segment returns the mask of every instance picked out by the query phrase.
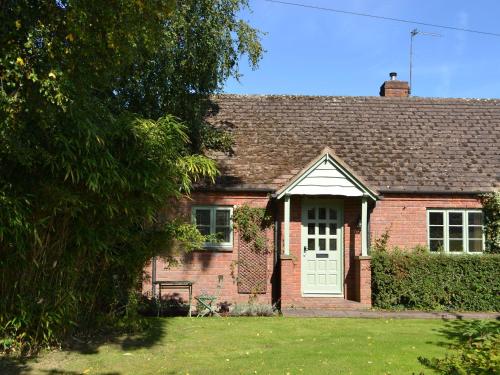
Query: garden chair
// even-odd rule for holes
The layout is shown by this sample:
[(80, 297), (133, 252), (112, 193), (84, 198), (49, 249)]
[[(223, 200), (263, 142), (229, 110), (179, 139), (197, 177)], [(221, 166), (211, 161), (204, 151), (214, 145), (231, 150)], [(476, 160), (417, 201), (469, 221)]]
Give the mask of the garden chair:
[(197, 310), (197, 317), (201, 317), (209, 315), (212, 316), (220, 316), (220, 314), (216, 311), (217, 307), (217, 301), (219, 298), (221, 293), (223, 281), (223, 275), (218, 275), (218, 283), (214, 294), (211, 295), (204, 293), (194, 298), (196, 299), (198, 307)]

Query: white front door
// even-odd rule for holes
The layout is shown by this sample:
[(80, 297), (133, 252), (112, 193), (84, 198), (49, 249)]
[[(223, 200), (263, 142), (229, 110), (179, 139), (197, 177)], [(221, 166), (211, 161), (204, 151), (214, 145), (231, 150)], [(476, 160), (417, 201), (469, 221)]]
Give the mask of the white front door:
[(343, 219), (343, 214), (341, 205), (326, 201), (310, 202), (304, 201), (302, 208), (302, 260), (301, 264), (302, 282), (302, 292), (304, 295), (309, 294), (330, 294), (341, 295), (343, 291), (343, 241), (342, 237)]

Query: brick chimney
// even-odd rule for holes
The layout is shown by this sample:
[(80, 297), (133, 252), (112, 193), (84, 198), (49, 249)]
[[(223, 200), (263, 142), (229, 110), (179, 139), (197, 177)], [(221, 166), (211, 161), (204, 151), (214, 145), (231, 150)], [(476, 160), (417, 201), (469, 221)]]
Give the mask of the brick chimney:
[(398, 81), (396, 72), (392, 72), (388, 75), (390, 75), (390, 80), (384, 82), (380, 88), (380, 96), (387, 97), (409, 97), (409, 86), (408, 82), (404, 81)]

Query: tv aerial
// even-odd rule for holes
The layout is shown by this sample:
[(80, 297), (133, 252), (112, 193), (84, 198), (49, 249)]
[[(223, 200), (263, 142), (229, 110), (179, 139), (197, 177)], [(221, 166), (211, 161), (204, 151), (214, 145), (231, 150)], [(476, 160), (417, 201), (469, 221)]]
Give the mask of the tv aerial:
[(413, 40), (415, 36), (420, 35), (436, 37), (442, 37), (442, 35), (437, 33), (424, 32), (419, 30), (415, 28), (415, 29), (411, 30), (410, 35), (410, 51), (409, 72), (409, 94), (411, 94), (412, 88), (412, 78), (413, 58)]

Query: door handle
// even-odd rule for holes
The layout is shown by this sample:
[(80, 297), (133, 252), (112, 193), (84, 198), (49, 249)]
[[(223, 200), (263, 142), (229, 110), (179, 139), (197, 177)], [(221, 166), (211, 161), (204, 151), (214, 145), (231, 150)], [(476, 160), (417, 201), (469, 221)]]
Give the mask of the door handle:
[(306, 254), (307, 250), (308, 250), (306, 246), (303, 247), (304, 256)]

